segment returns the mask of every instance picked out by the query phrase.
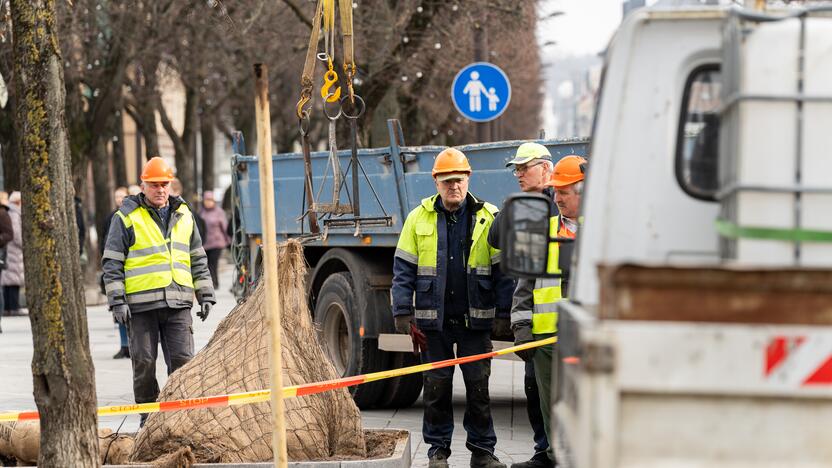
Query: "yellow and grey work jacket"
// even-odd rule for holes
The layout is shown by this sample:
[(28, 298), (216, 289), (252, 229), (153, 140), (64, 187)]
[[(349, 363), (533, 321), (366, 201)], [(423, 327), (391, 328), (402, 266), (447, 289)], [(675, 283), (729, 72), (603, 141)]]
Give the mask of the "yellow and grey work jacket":
[(184, 200), (178, 197), (169, 197), (170, 212), (167, 226), (160, 218), (156, 211), (147, 205), (143, 195), (126, 197), (121, 207), (114, 215), (107, 235), (102, 262), (105, 289), (110, 307), (127, 303), (132, 313), (164, 308), (192, 308), (195, 291), (199, 302), (215, 302), (212, 280), (207, 265), (207, 259), (193, 215)]
[[(393, 316), (414, 314), (418, 328), (425, 330), (442, 330), (444, 321), (444, 303), (448, 266), (448, 247), (445, 215), (436, 209), (438, 194), (425, 199), (408, 215), (401, 232), (394, 258), (392, 288)], [(465, 318), (469, 328), (473, 330), (491, 329), (495, 317), (509, 318), (513, 279), (501, 273), (499, 267), (500, 251), (488, 245), (486, 238), (497, 209), (494, 205), (478, 200), (469, 193), (467, 201), (472, 216), (470, 245), (466, 265), (469, 308)]]
[[(557, 333), (557, 304), (565, 295), (563, 290), (564, 278), (539, 278), (534, 280), (520, 279), (515, 290), (511, 314), (511, 323), (512, 329), (531, 326), (532, 334), (552, 334)], [(563, 274), (570, 259), (561, 255), (561, 245), (556, 242), (550, 242), (549, 249), (547, 272), (551, 274)], [(575, 234), (567, 229), (562, 223), (559, 216), (555, 216), (550, 219), (550, 236), (559, 237), (574, 238)]]

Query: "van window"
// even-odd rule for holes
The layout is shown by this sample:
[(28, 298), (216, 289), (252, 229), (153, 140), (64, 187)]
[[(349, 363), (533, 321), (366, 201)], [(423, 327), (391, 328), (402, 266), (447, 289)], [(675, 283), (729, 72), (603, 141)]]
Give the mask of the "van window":
[(718, 185), (718, 168), (719, 112), (721, 104), (721, 75), (718, 65), (707, 65), (695, 69), (688, 77), (684, 90), (680, 122), (677, 136), (676, 159), (676, 173), (677, 179), (683, 190), (691, 196), (703, 200), (714, 201)]

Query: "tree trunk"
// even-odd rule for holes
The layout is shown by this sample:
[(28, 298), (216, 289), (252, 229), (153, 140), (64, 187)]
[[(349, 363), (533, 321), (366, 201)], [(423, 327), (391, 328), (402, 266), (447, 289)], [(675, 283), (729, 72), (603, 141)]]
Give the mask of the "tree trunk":
[(71, 181), (69, 148), (64, 118), (65, 92), (56, 21), (54, 0), (13, 0), (11, 4), (17, 93), (20, 97), (16, 123), (21, 139), (19, 154), (27, 163), (22, 165), (23, 233), (26, 270), (26, 289), (34, 346), (32, 365), (35, 401), (41, 416), (41, 448), (38, 466), (94, 467), (98, 465), (98, 451), (95, 382), (89, 346), (73, 199), (74, 190)]
[(203, 191), (210, 190), (214, 190), (215, 186), (214, 150), (215, 134), (214, 120), (212, 115), (203, 112), (200, 120), (201, 130), (202, 166), (202, 187)]
[(139, 119), (137, 123), (142, 122), (138, 125), (139, 130), (143, 137), (145, 142), (145, 152), (146, 160), (160, 155), (158, 136), (158, 130), (156, 124), (156, 109), (153, 103), (156, 99), (149, 99), (139, 104)]
[[(6, 108), (1, 114), (0, 123), (3, 127), (2, 131), (4, 135), (1, 151), (2, 151), (3, 173), (3, 179), (4, 185), (3, 190), (9, 192), (20, 189), (20, 164), (18, 159), (19, 155), (18, 149), (20, 142), (19, 136), (14, 128), (15, 115), (17, 103), (17, 99), (11, 89), (9, 89), (9, 97)], [(13, 79), (6, 85), (10, 88), (15, 85)]]
[(196, 154), (196, 136), (199, 123), (198, 109), (200, 100), (197, 90), (190, 86), (186, 86), (185, 118), (182, 138), (185, 150), (180, 159), (176, 159), (177, 167), (177, 173), (183, 184), (183, 197), (193, 203), (196, 199), (198, 180)]
[(195, 133), (195, 127), (198, 121), (197, 112), (199, 101), (198, 93), (191, 87), (186, 84), (185, 120), (183, 134), (179, 135), (169, 117), (160, 98), (158, 102), (159, 111), (162, 124), (173, 143), (175, 154), (176, 175), (182, 184), (182, 197), (187, 200), (191, 200), (196, 191), (196, 181), (194, 175), (194, 167), (195, 159), (193, 155), (195, 148), (192, 137)]
[(136, 86), (140, 87), (133, 92), (136, 97), (135, 108), (136, 113), (130, 113), (145, 141), (145, 150), (146, 160), (159, 155), (158, 130), (156, 124), (156, 114), (158, 98), (157, 80), (158, 61), (155, 57), (149, 60), (145, 60), (137, 69)]
[(112, 138), (112, 157), (114, 165), (115, 186), (119, 187), (128, 187), (125, 153), (124, 131), (123, 118), (123, 106), (120, 101), (117, 107), (118, 110), (113, 123)]
[(106, 218), (110, 213), (114, 207), (113, 194), (114, 188), (109, 173), (109, 157), (106, 145), (106, 136), (102, 135), (94, 139), (92, 151), (93, 151), (92, 169), (93, 173), (95, 200), (95, 227), (98, 234), (98, 238), (103, 240), (106, 235), (103, 231), (106, 222)]
[[(363, 141), (367, 142), (368, 147), (383, 146), (389, 144), (389, 134), (387, 126), (387, 118), (398, 118), (400, 110), (397, 100), (395, 89), (389, 89), (387, 94), (375, 107), (374, 112), (365, 114), (359, 123), (363, 121), (362, 132)], [(407, 127), (404, 127), (405, 135), (409, 134)], [(404, 138), (407, 144), (408, 139)]]
[(145, 156), (146, 154), (148, 162), (153, 156), (159, 156), (159, 131), (156, 127), (156, 103), (162, 104), (159, 98), (159, 92), (156, 88), (156, 72), (159, 65), (157, 61), (149, 64), (145, 64), (142, 69), (142, 76), (144, 87), (139, 95), (145, 97), (138, 102), (139, 114), (140, 129), (144, 138)]
[(72, 68), (66, 70), (65, 81), (66, 98), (65, 107), (65, 116), (71, 155), (71, 170), (73, 177), (73, 183), (76, 193), (84, 193), (88, 182), (89, 154), (91, 152), (92, 128), (89, 124), (85, 100), (80, 90), (81, 85), (80, 78), (72, 75)]

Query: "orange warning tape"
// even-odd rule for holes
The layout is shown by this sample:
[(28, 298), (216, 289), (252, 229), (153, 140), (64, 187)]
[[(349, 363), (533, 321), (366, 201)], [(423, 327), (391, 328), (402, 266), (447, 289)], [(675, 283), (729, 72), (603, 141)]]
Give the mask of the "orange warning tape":
[[(335, 389), (359, 385), (365, 383), (467, 363), (555, 343), (558, 337), (551, 337), (545, 339), (506, 348), (501, 350), (390, 370), (288, 387), (283, 387), (283, 398), (291, 398), (315, 394)], [(98, 407), (97, 413), (99, 417), (106, 416), (173, 411), (191, 409), (232, 406), (270, 401), (271, 389), (224, 395), (158, 402)], [(25, 411), (4, 413), (0, 414), (0, 422), (35, 420), (39, 419), (38, 411)]]

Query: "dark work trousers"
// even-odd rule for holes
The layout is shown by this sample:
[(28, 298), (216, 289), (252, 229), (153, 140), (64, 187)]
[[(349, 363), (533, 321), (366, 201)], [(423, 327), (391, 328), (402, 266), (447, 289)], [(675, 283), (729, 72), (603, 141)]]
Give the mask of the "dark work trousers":
[(145, 311), (132, 314), (128, 324), (130, 354), (133, 370), (133, 382), (135, 401), (139, 403), (155, 402), (160, 392), (156, 376), (156, 362), (158, 355), (158, 348), (161, 343), (169, 375), (189, 361), (194, 355), (191, 309), (173, 309), (165, 308), (161, 309)]
[(3, 286), (4, 304), (4, 311), (15, 311), (20, 309), (19, 300), (19, 294), (20, 286)]
[(207, 258), (209, 271), (211, 275), (213, 281), (213, 285), (215, 290), (219, 288), (218, 266), (218, 262), (223, 250), (224, 249), (219, 248), (217, 249), (210, 249), (206, 250), (206, 254)]
[[(490, 359), (460, 365), (466, 389), (465, 411), (463, 421), (463, 426), (467, 433), (466, 447), (473, 452), (480, 450), (493, 454), (496, 443), (496, 436), (491, 415), (489, 391)], [(453, 406), (452, 401), (453, 393), (452, 389), (454, 366), (426, 371), (423, 376), (424, 386), (424, 405), (423, 434), (425, 443), (429, 445), (428, 456), (432, 456), (437, 450), (442, 449), (449, 455), (454, 427)], [(457, 345), (457, 357), (473, 355), (492, 351), (490, 336), (491, 330), (477, 331), (467, 329), (463, 323), (455, 323), (445, 322), (443, 331), (424, 331), (427, 338), (427, 350), (423, 351), (421, 357), (423, 363), (455, 358), (453, 344)]]
[(534, 370), (534, 363), (531, 361), (525, 363), (525, 367), (524, 388), (527, 399), (527, 414), (533, 431), (534, 449), (535, 455), (547, 452), (549, 445), (544, 427), (542, 411), (540, 405), (540, 396)]
[[(557, 351), (554, 344), (537, 347), (532, 359), (535, 367), (536, 378), (540, 395), (540, 406), (542, 413), (545, 432), (549, 437), (549, 442), (554, 442), (557, 433), (551, 423), (552, 404), (557, 401), (557, 393), (558, 383), (552, 371), (553, 363), (557, 355)], [(534, 334), (534, 340), (540, 340), (555, 336), (552, 332), (548, 334)], [(546, 451), (550, 461), (556, 462), (555, 454), (551, 446)]]

